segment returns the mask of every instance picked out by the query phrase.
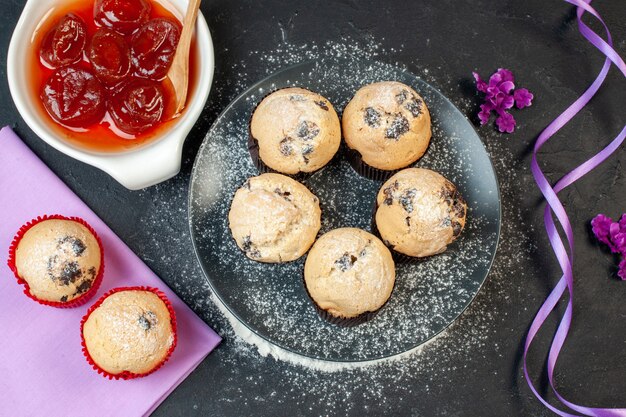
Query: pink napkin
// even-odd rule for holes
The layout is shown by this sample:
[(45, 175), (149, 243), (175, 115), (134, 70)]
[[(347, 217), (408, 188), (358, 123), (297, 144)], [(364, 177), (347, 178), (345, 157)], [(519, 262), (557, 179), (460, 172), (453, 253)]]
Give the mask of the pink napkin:
[[(137, 416), (150, 414), (169, 394), (207, 355), (221, 341), (220, 337), (201, 320), (57, 177), (45, 166), (9, 128), (5, 127), (0, 132), (0, 402), (0, 414), (8, 412), (13, 416), (47, 415), (54, 416)], [(176, 313), (178, 328), (178, 344), (169, 361), (155, 373), (143, 378), (126, 381), (109, 380), (96, 373), (87, 363), (81, 351), (79, 328), (81, 319), (90, 305), (112, 287), (147, 285), (162, 289), (171, 301)], [(102, 285), (97, 294), (83, 306), (71, 309), (59, 309), (41, 305), (26, 297), (6, 264), (10, 242), (21, 225), (41, 214), (59, 214), (82, 217), (94, 228), (102, 239), (105, 255), (105, 272)]]

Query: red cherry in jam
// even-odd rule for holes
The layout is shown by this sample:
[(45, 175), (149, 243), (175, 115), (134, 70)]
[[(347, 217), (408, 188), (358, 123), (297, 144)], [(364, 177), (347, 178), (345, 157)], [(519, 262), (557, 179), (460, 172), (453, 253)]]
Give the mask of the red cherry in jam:
[(162, 88), (160, 84), (156, 82), (144, 79), (136, 78), (121, 87), (111, 96), (108, 102), (108, 110), (114, 122), (119, 129), (126, 133), (135, 135), (143, 132), (161, 121), (165, 106), (165, 102)]
[(123, 34), (130, 34), (136, 29), (148, 20), (150, 14), (151, 6), (149, 2), (145, 0), (96, 0), (94, 4), (94, 21), (98, 26), (111, 28)]
[(154, 80), (162, 80), (166, 75), (173, 59), (180, 36), (180, 24), (171, 20), (163, 18), (157, 18), (151, 20), (139, 28), (133, 35), (131, 42), (131, 58), (135, 74), (138, 76), (148, 78)]
[(91, 65), (96, 76), (102, 82), (109, 85), (116, 84), (129, 74), (130, 70), (130, 50), (124, 38), (116, 32), (107, 28), (100, 28), (93, 36), (88, 49), (88, 58)]
[(80, 60), (87, 40), (87, 29), (84, 21), (78, 16), (70, 13), (62, 17), (57, 24), (52, 27), (43, 39), (40, 50), (40, 59), (48, 66), (54, 68), (71, 64)]
[(89, 70), (71, 67), (64, 67), (55, 71), (44, 84), (40, 93), (40, 97), (46, 110), (55, 121), (67, 126), (85, 128), (101, 121), (106, 111), (106, 100), (104, 87)]

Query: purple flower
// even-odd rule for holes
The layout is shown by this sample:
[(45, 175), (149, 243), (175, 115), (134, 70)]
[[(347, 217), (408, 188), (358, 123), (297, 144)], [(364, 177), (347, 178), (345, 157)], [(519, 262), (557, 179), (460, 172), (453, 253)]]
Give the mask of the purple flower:
[(511, 71), (507, 69), (501, 68), (500, 67), (496, 73), (499, 74), (503, 82), (504, 81), (509, 81), (514, 82), (514, 77)]
[(515, 102), (516, 107), (520, 109), (531, 106), (534, 95), (526, 89), (522, 88), (514, 91), (513, 95)]
[(621, 217), (618, 223), (619, 223), (621, 233), (622, 232), (626, 232), (626, 213), (623, 213)]
[(618, 275), (622, 280), (626, 280), (626, 213), (624, 213), (618, 222), (614, 222), (610, 217), (599, 213), (592, 221), (592, 230), (597, 239), (609, 246), (612, 252), (621, 254), (622, 259), (619, 265)]
[(503, 93), (508, 94), (514, 89), (513, 77), (510, 71), (502, 69), (492, 75), (489, 80), (489, 83), (486, 94), (495, 94), (499, 92)]
[(618, 275), (622, 280), (626, 280), (626, 259), (622, 259), (622, 260), (619, 264)]
[(620, 231), (619, 224), (615, 222), (612, 222), (609, 228), (609, 241), (608, 245), (612, 252), (617, 253), (619, 253), (619, 249), (617, 245), (615, 245), (615, 240), (616, 236)]
[(500, 132), (504, 132), (511, 133), (514, 131), (516, 124), (515, 120), (512, 115), (506, 112), (501, 112), (496, 119), (496, 124)]
[(514, 77), (511, 71), (500, 67), (489, 79), (488, 83), (483, 80), (478, 73), (473, 72), (477, 90), (485, 94), (485, 103), (480, 106), (481, 111), (477, 114), (481, 125), (485, 124), (489, 121), (492, 110), (497, 113), (496, 124), (501, 132), (513, 133), (516, 125), (514, 117), (506, 111), (515, 105), (519, 108), (530, 106), (532, 103), (533, 95), (526, 89), (521, 89), (515, 90)]
[(480, 124), (483, 125), (487, 123), (491, 115), (491, 111), (493, 110), (493, 106), (489, 103), (485, 103), (480, 106), (481, 110), (478, 114), (478, 116), (480, 120)]
[(513, 97), (504, 93), (500, 91), (490, 96), (487, 101), (491, 103), (494, 109), (499, 109), (503, 110), (510, 109), (513, 105), (514, 101)]
[(620, 229), (620, 224), (614, 221), (609, 228), (609, 235), (610, 241), (609, 246), (614, 253), (619, 253), (623, 254), (626, 253), (626, 231), (622, 232)]
[(487, 93), (487, 84), (482, 80), (480, 76), (477, 72), (474, 72), (472, 73), (475, 79), (476, 83), (476, 87), (478, 91), (485, 93)]
[(591, 222), (593, 232), (597, 239), (601, 242), (605, 244), (610, 245), (609, 235), (609, 231), (610, 227), (613, 222), (611, 218), (603, 214), (598, 214)]
[(622, 232), (621, 233), (617, 233), (613, 239), (613, 243), (617, 253), (618, 251), (622, 256), (626, 256), (626, 233)]

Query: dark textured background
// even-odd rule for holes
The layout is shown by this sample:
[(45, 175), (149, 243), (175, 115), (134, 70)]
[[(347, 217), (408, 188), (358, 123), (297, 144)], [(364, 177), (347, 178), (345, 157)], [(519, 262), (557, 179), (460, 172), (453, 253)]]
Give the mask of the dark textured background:
[[(520, 355), (524, 336), (532, 317), (559, 275), (548, 246), (541, 220), (542, 206), (529, 169), (530, 152), (536, 135), (586, 88), (602, 65), (600, 54), (577, 33), (573, 8), (563, 1), (549, 0), (464, 2), (451, 0), (409, 1), (205, 1), (202, 6), (216, 45), (216, 76), (206, 110), (185, 144), (182, 173), (167, 183), (138, 192), (128, 191), (100, 171), (66, 157), (36, 138), (15, 111), (6, 82), (6, 52), (12, 31), (23, 6), (23, 0), (4, 1), (0, 22), (0, 95), (5, 103), (0, 109), (0, 125), (10, 124), (32, 149), (202, 317), (226, 339), (159, 408), (154, 415), (401, 415), (508, 416), (549, 414), (532, 396), (521, 374)], [(186, 191), (193, 159), (204, 135), (221, 109), (243, 88), (268, 73), (264, 53), (273, 56), (285, 41), (294, 46), (343, 42), (360, 47), (378, 43), (382, 51), (376, 59), (401, 64), (420, 75), (428, 71), (427, 80), (447, 94), (473, 121), (477, 101), (470, 80), (472, 70), (477, 70), (485, 77), (501, 65), (513, 70), (520, 84), (534, 92), (537, 98), (532, 108), (514, 113), (520, 128), (512, 135), (496, 134), (491, 124), (479, 129), (498, 171), (503, 190), (504, 228), (496, 265), (473, 306), (452, 326), (437, 347), (415, 355), (410, 365), (326, 375), (264, 358), (235, 340), (229, 326), (211, 304), (189, 240), (186, 219)], [(561, 195), (574, 226), (576, 241), (576, 303), (573, 328), (558, 365), (557, 384), (567, 399), (589, 406), (626, 406), (626, 284), (615, 279), (616, 260), (590, 238), (589, 221), (598, 211), (616, 217), (626, 210), (625, 179), (621, 168), (626, 159), (622, 150), (605, 164)], [(540, 153), (547, 174), (554, 180), (610, 141), (623, 126), (626, 82), (613, 68), (605, 86), (591, 104)], [(626, 55), (626, 8), (623, 0), (593, 2), (613, 31), (617, 52)], [(531, 366), (545, 394), (550, 389), (538, 378), (555, 320), (554, 316), (531, 356)]]

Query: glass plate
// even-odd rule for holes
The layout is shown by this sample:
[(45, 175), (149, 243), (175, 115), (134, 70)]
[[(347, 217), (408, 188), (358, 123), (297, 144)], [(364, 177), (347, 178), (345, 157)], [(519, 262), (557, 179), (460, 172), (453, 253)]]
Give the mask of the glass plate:
[[(477, 133), (464, 115), (436, 89), (409, 72), (381, 62), (329, 59), (299, 64), (278, 72), (252, 86), (233, 101), (220, 115), (208, 133), (198, 153), (193, 170), (189, 194), (189, 220), (192, 239), (197, 256), (211, 289), (231, 313), (255, 333), (272, 343), (290, 351), (312, 358), (335, 361), (365, 361), (396, 355), (416, 347), (444, 330), (468, 307), (485, 280), (495, 255), (500, 228), (500, 204), (498, 184), (491, 161)], [(425, 100), (433, 120), (433, 136), (427, 154), (414, 165), (429, 168), (441, 173), (456, 185), (468, 203), (468, 224), (459, 239), (444, 253), (413, 264), (398, 264), (395, 289), (387, 304), (372, 321), (352, 328), (341, 328), (325, 322), (316, 313), (303, 285), (303, 267), (306, 256), (288, 264), (263, 264), (248, 259), (237, 247), (229, 231), (227, 216), (234, 193), (248, 177), (258, 175), (247, 149), (249, 120), (256, 105), (264, 96), (279, 88), (298, 86), (320, 93), (331, 101), (339, 114), (356, 91), (363, 85), (381, 80), (396, 80), (412, 86)], [(361, 177), (353, 170), (341, 152), (327, 167), (302, 181), (319, 198), (322, 210), (322, 233), (338, 227), (357, 227), (370, 231), (374, 199), (382, 183)]]

